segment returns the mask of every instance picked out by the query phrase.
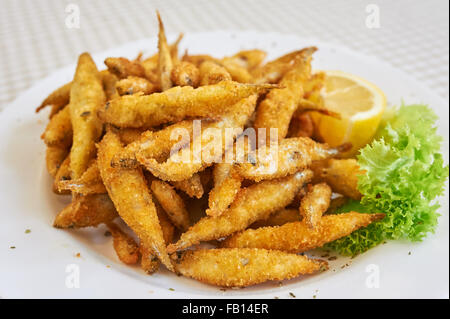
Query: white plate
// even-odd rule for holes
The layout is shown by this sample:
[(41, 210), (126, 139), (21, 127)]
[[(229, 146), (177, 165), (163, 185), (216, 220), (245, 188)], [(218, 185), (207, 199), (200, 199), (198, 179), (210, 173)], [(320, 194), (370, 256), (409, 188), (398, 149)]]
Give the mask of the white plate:
[[(330, 271), (318, 275), (277, 283), (270, 283), (244, 289), (225, 291), (162, 271), (149, 277), (138, 269), (122, 265), (113, 252), (110, 238), (103, 236), (104, 228), (75, 231), (63, 231), (51, 227), (55, 214), (67, 203), (67, 199), (53, 194), (50, 189), (51, 180), (45, 169), (44, 154), (45, 148), (40, 136), (47, 122), (47, 111), (35, 114), (34, 109), (52, 90), (72, 79), (75, 65), (71, 65), (38, 82), (35, 86), (25, 92), (0, 114), (0, 202), (2, 206), (0, 217), (0, 297), (89, 298), (93, 297), (132, 298), (208, 298), (216, 297), (252, 298), (290, 298), (290, 291), (298, 298), (348, 298), (449, 297), (449, 256), (448, 183), (445, 196), (440, 199), (442, 206), (438, 230), (420, 243), (392, 242), (378, 247), (352, 260), (341, 258), (332, 262)], [(439, 116), (439, 133), (445, 137), (443, 152), (448, 163), (448, 103), (407, 75), (372, 57), (368, 57), (344, 48), (297, 37), (272, 33), (240, 32), (214, 32), (185, 35), (179, 52), (188, 47), (190, 53), (206, 53), (217, 56), (231, 54), (241, 49), (260, 48), (267, 50), (270, 59), (292, 50), (315, 44), (319, 49), (313, 62), (316, 69), (343, 70), (363, 77), (377, 84), (386, 94), (390, 104), (409, 103), (428, 103)], [(103, 60), (109, 56), (135, 57), (141, 49), (148, 55), (156, 50), (156, 39), (152, 38), (128, 44), (101, 54), (94, 55), (97, 65), (103, 68)], [(79, 267), (80, 288), (69, 288), (73, 272), (70, 265)], [(370, 284), (376, 274), (380, 274), (378, 288)], [(31, 233), (24, 233), (29, 228)]]

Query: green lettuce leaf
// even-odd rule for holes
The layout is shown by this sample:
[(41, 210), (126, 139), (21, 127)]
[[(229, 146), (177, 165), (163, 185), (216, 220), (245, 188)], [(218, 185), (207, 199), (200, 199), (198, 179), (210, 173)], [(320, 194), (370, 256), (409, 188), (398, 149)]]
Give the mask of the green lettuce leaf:
[(440, 151), (442, 138), (437, 134), (435, 124), (437, 117), (431, 109), (424, 105), (400, 106), (390, 118), (381, 125), (373, 142), (362, 149), (357, 157), (359, 165), (367, 173), (359, 177), (358, 188), (363, 196), (361, 201), (351, 201), (340, 208), (339, 212), (357, 211), (362, 212), (382, 212), (387, 215), (384, 219), (365, 228), (354, 232), (350, 235), (328, 244), (328, 247), (344, 255), (356, 255), (388, 240), (406, 239), (412, 241), (421, 241), (427, 234), (434, 231), (438, 221), (437, 209), (440, 207), (435, 198), (443, 193), (445, 182), (449, 174), (449, 167), (444, 165), (444, 161)]

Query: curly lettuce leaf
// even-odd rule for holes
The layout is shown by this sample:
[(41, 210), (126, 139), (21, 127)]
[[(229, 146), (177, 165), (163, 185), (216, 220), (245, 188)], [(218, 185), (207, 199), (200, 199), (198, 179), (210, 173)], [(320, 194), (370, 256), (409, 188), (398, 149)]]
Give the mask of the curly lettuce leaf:
[(440, 151), (442, 139), (436, 132), (435, 122), (437, 117), (431, 109), (424, 105), (411, 105), (400, 107), (379, 129), (373, 142), (362, 149), (357, 157), (359, 165), (367, 173), (359, 177), (358, 188), (363, 196), (361, 201), (352, 201), (341, 208), (339, 212), (357, 211), (364, 212), (382, 212), (387, 215), (383, 220), (356, 231), (350, 235), (330, 243), (328, 247), (344, 255), (356, 255), (388, 240), (406, 239), (412, 241), (420, 241), (429, 233), (434, 231), (438, 221), (438, 212), (439, 205), (434, 199), (443, 193), (445, 182), (449, 174), (449, 167), (444, 165), (444, 161)]

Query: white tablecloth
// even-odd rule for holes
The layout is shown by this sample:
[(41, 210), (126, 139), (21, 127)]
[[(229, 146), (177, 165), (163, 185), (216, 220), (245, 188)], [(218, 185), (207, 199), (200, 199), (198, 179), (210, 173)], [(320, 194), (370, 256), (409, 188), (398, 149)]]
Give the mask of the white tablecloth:
[[(0, 0), (0, 109), (24, 90), (55, 70), (76, 60), (77, 55), (83, 51), (98, 52), (134, 40), (156, 35), (157, 29), (155, 10), (160, 10), (168, 33), (208, 31), (222, 29), (272, 31), (295, 34), (304, 37), (340, 44), (367, 54), (376, 56), (407, 72), (444, 97), (449, 98), (449, 2), (444, 0), (423, 1), (401, 0), (345, 0), (338, 1), (310, 0), (188, 0), (138, 0), (134, 1), (128, 0)], [(77, 21), (72, 19), (75, 7), (79, 9), (79, 28), (73, 28)]]

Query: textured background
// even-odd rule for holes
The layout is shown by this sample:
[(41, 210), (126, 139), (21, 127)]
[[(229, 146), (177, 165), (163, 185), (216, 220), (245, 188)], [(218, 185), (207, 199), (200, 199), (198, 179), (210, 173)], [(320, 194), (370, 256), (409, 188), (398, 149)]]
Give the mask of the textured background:
[[(449, 2), (442, 0), (423, 1), (403, 0), (347, 0), (335, 1), (313, 0), (226, 0), (191, 0), (187, 1), (165, 0), (68, 0), (0, 0), (0, 109), (24, 90), (55, 70), (76, 60), (77, 55), (83, 51), (98, 52), (135, 40), (156, 35), (157, 25), (154, 11), (159, 8), (168, 33), (207, 31), (224, 29), (241, 30), (276, 31), (340, 44), (370, 55), (374, 55), (405, 71), (448, 100), (449, 92)], [(80, 28), (68, 28), (65, 22), (68, 15), (65, 11), (69, 3), (78, 6), (80, 14)], [(367, 28), (366, 19), (369, 14), (366, 10), (371, 3), (379, 7), (380, 28)]]

